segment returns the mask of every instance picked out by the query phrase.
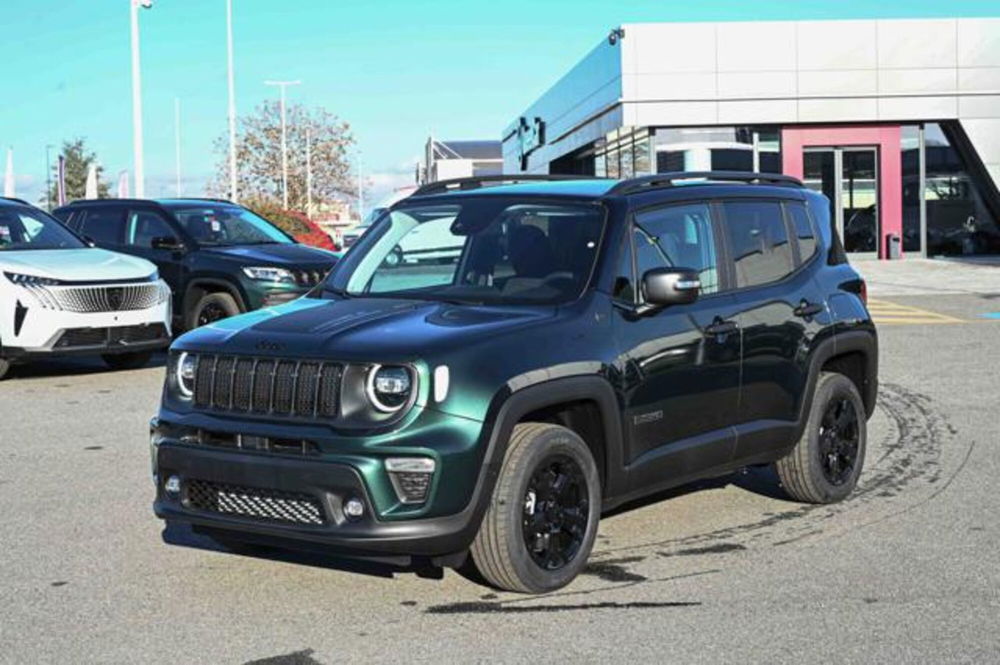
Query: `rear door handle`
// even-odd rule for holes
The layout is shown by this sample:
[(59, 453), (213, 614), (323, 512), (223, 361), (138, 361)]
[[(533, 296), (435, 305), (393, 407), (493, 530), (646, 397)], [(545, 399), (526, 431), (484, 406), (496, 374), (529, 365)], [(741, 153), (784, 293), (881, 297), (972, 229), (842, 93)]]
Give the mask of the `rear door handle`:
[(705, 335), (713, 336), (726, 335), (737, 331), (739, 328), (738, 324), (734, 321), (728, 320), (716, 319), (713, 323), (707, 326), (704, 330)]
[(817, 303), (811, 303), (803, 299), (798, 307), (793, 310), (794, 315), (801, 318), (805, 318), (814, 316), (820, 313), (824, 310), (824, 305)]

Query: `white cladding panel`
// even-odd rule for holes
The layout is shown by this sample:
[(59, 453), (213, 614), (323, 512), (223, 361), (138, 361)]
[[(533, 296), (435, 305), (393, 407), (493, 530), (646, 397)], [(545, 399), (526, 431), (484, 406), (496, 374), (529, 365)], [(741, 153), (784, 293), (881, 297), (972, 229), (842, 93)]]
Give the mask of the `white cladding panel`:
[[(1000, 164), (1000, 18), (947, 19), (625, 24), (625, 37), (612, 47), (606, 39), (522, 115), (529, 118), (540, 115), (546, 123), (546, 144), (530, 157), (529, 170), (544, 171), (550, 161), (623, 126), (664, 126), (927, 121), (960, 119), (981, 157), (996, 177)], [(520, 171), (514, 122), (504, 134), (505, 170)]]

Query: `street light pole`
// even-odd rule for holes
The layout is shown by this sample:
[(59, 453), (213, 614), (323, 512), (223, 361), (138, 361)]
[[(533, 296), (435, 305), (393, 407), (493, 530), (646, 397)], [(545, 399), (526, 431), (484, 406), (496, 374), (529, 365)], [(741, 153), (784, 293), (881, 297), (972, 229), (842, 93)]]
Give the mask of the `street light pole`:
[(47, 211), (51, 212), (53, 208), (52, 201), (51, 170), (50, 155), (50, 151), (54, 146), (50, 144), (46, 144), (46, 181), (47, 191), (46, 195)]
[(281, 140), (282, 162), (282, 184), (283, 204), (285, 209), (288, 209), (289, 204), (288, 195), (288, 173), (287, 150), (286, 117), (286, 88), (289, 86), (298, 85), (302, 82), (298, 80), (294, 81), (265, 81), (266, 85), (280, 87)]
[(129, 0), (130, 6), (131, 38), (132, 92), (134, 161), (136, 198), (144, 198), (144, 172), (141, 85), (139, 39), (139, 22), (138, 15), (140, 7), (148, 9), (152, 7), (152, 0)]
[(176, 175), (176, 194), (179, 199), (182, 195), (181, 174), (181, 136), (180, 113), (180, 99), (175, 97), (175, 153)]
[(364, 207), (363, 178), (362, 170), (361, 153), (359, 148), (356, 153), (356, 157), (358, 176), (358, 206), (359, 222), (364, 222), (364, 217), (363, 213)]
[(233, 38), (232, 21), (232, 0), (227, 0), (226, 4), (227, 14), (227, 46), (228, 68), (228, 112), (229, 134), (229, 159), (230, 181), (230, 198), (235, 203), (238, 199), (236, 148), (236, 114), (234, 72)]
[(307, 126), (306, 131), (306, 182), (307, 204), (307, 215), (311, 220), (312, 216), (312, 176), (311, 143), (311, 128)]

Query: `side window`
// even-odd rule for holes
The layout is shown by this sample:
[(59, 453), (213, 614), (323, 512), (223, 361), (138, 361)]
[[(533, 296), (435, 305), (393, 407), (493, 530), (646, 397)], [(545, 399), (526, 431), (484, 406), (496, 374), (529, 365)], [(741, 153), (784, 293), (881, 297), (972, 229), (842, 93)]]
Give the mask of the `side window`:
[(638, 280), (648, 270), (660, 267), (680, 267), (692, 269), (699, 273), (701, 282), (701, 294), (710, 294), (719, 291), (717, 256), (712, 227), (712, 220), (708, 205), (704, 203), (671, 206), (637, 214), (634, 238)]
[(22, 224), (23, 232), (25, 237), (25, 241), (30, 243), (32, 241), (45, 229), (44, 224), (40, 221), (24, 215), (18, 215)]
[(111, 208), (95, 208), (86, 210), (78, 230), (80, 234), (89, 238), (99, 245), (121, 245), (123, 238), (123, 215), (121, 209)]
[(801, 259), (803, 263), (810, 259), (816, 251), (817, 243), (813, 228), (805, 206), (800, 203), (787, 203), (786, 208), (792, 221), (792, 225), (796, 235)]
[(788, 238), (780, 203), (768, 201), (729, 201), (723, 203), (726, 220), (726, 232), (734, 261), (737, 288), (754, 286), (780, 280), (794, 270), (792, 251)]
[(176, 238), (177, 234), (168, 222), (158, 212), (147, 210), (135, 210), (129, 212), (126, 228), (126, 245), (152, 249), (152, 241), (156, 238)]

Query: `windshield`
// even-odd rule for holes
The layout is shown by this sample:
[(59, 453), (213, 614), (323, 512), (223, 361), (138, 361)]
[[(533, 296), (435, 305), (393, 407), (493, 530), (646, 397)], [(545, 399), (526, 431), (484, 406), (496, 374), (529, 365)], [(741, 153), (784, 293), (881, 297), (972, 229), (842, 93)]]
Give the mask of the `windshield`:
[(169, 206), (170, 210), (181, 225), (199, 245), (216, 246), (225, 246), (267, 244), (289, 244), (294, 242), (286, 234), (266, 220), (247, 209), (236, 206), (205, 205), (207, 206)]
[(498, 197), (470, 198), (455, 204), (415, 205), (385, 213), (335, 267), (324, 286), (325, 292), (343, 295), (410, 298), (467, 303), (500, 304), (552, 304), (571, 301), (579, 296), (591, 276), (604, 228), (604, 208), (593, 204), (528, 203)]
[(0, 251), (19, 250), (77, 249), (88, 246), (55, 219), (40, 211), (25, 207), (2, 206), (0, 210)]

